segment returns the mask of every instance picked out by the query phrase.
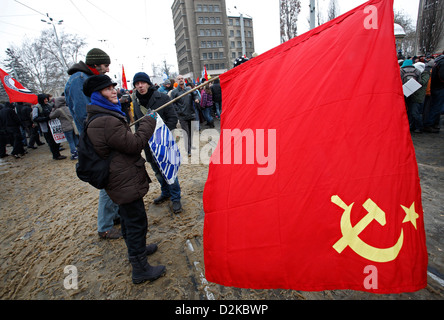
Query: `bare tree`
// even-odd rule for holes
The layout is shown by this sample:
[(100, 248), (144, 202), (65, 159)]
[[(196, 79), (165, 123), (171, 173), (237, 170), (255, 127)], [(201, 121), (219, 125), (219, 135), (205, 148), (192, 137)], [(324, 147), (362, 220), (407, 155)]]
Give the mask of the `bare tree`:
[(319, 1), (320, 0), (316, 0), (316, 14), (317, 26), (319, 26), (325, 23), (324, 17), (321, 10), (320, 11), (321, 7)]
[(411, 18), (407, 15), (406, 15), (404, 11), (394, 11), (394, 23), (399, 24), (403, 28), (406, 35), (402, 40), (403, 53), (407, 56), (414, 56), (414, 49), (416, 38), (416, 31), (413, 23)]
[[(11, 46), (6, 52), (8, 58), (5, 61), (9, 71), (15, 71), (17, 79), (23, 85), (29, 89), (39, 93), (45, 93), (60, 94), (63, 90), (68, 78), (65, 64), (60, 54), (60, 51), (57, 45), (54, 33), (50, 30), (44, 30), (38, 39), (24, 39), (23, 43), (19, 46)], [(66, 34), (62, 33), (59, 38), (60, 43), (64, 60), (70, 65), (76, 62), (81, 49), (86, 46), (86, 42), (82, 39), (74, 35)]]
[(434, 53), (438, 48), (439, 43), (442, 39), (444, 35), (444, 0), (424, 0), (424, 6), (418, 29), (419, 42), (419, 46), (418, 51), (424, 54), (430, 54)]
[(281, 44), (297, 36), (297, 23), (299, 14), (301, 10), (301, 5), (300, 0), (280, 0), (280, 24)]
[(335, 18), (339, 15), (339, 7), (337, 3), (337, 0), (330, 0), (328, 10), (328, 19), (329, 21), (334, 19)]

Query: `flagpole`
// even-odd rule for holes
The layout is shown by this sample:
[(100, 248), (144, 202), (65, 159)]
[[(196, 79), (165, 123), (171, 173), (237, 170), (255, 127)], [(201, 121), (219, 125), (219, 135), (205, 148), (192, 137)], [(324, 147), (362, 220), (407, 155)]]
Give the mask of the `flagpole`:
[[(219, 76), (217, 76), (213, 78), (187, 92), (163, 105), (157, 109), (152, 112), (157, 112), (172, 104), (182, 98), (193, 92), (218, 79), (219, 79)], [(134, 125), (148, 115), (144, 115), (144, 116), (130, 124), (130, 127)]]

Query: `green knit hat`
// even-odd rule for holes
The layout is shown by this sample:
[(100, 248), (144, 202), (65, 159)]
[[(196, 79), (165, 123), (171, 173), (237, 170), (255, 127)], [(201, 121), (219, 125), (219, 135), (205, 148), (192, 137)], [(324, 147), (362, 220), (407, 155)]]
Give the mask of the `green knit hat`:
[(110, 64), (111, 62), (109, 55), (107, 54), (102, 50), (97, 48), (92, 48), (87, 54), (85, 63), (90, 66), (105, 64)]

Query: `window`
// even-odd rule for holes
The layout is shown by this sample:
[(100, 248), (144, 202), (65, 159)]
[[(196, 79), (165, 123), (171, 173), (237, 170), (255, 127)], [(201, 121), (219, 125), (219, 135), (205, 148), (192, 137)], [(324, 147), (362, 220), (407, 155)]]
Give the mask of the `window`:
[(196, 11), (198, 12), (202, 12), (202, 5), (197, 5)]
[(214, 12), (220, 12), (220, 8), (219, 5), (214, 5)]
[(206, 48), (206, 42), (205, 41), (201, 41), (201, 48)]
[(206, 30), (202, 29), (199, 31), (199, 35), (201, 36), (205, 36), (205, 31)]
[(230, 37), (234, 37), (234, 30), (230, 30)]
[(203, 60), (207, 60), (207, 53), (204, 53), (202, 54)]

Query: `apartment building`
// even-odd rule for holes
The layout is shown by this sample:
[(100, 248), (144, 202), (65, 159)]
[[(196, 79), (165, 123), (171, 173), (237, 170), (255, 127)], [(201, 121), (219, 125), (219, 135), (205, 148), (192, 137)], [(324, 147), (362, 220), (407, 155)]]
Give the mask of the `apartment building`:
[[(206, 65), (207, 73), (213, 76), (219, 75), (232, 68), (234, 59), (242, 55), (243, 46), (249, 57), (254, 51), (253, 23), (251, 18), (239, 16), (227, 16), (227, 10), (225, 0), (174, 0), (173, 4), (171, 8), (173, 17), (175, 34), (175, 42), (179, 73), (183, 75), (187, 78), (196, 79), (202, 77), (202, 72)], [(242, 36), (241, 27), (245, 31), (242, 43)]]

